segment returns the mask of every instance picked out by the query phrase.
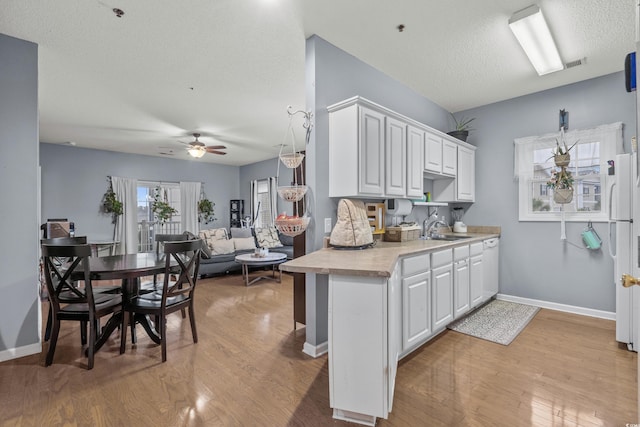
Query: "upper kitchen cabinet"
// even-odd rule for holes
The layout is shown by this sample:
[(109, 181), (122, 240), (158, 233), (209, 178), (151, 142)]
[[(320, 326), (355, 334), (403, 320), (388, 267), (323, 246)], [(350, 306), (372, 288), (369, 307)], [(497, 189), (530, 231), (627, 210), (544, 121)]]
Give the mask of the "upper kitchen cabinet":
[(468, 144), (460, 144), (456, 146), (456, 157), (457, 171), (455, 177), (440, 177), (433, 180), (433, 200), (439, 202), (475, 202), (475, 147)]
[(407, 128), (407, 184), (406, 193), (407, 197), (416, 198), (421, 198), (423, 195), (423, 163), (425, 144), (426, 132), (416, 127), (409, 125)]
[(442, 173), (446, 175), (456, 176), (458, 170), (457, 157), (458, 150), (458, 145), (454, 142), (447, 140), (443, 140), (442, 155)]
[(380, 112), (357, 104), (338, 105), (335, 110), (329, 110), (330, 131), (329, 144), (329, 197), (349, 197), (358, 196), (383, 197), (385, 189), (385, 115)]
[(427, 132), (425, 133), (424, 152), (424, 171), (429, 173), (442, 174), (442, 158), (443, 138), (433, 133)]
[(329, 157), (329, 197), (405, 198), (420, 198), (423, 194), (423, 169), (424, 131), (409, 124), (409, 120), (385, 108), (358, 97), (354, 97), (332, 106), (328, 107), (330, 124)]

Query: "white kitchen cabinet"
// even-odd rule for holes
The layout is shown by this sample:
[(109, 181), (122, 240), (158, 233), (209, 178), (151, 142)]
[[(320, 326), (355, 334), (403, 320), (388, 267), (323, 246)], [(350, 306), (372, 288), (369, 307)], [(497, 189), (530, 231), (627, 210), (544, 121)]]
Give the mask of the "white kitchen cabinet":
[(385, 115), (377, 110), (356, 104), (350, 104), (343, 108), (339, 108), (329, 114), (329, 197), (338, 197), (367, 196), (374, 197), (384, 197), (385, 186)]
[(454, 307), (453, 311), (454, 319), (462, 316), (470, 310), (470, 277), (469, 254), (469, 245), (454, 248), (453, 276), (454, 302)]
[(423, 177), (424, 165), (423, 167), (424, 157), (423, 153), (425, 146), (425, 132), (419, 128), (409, 125), (407, 129), (407, 175), (406, 196), (412, 198), (421, 198), (423, 195)]
[(402, 309), (402, 350), (405, 351), (425, 341), (432, 334), (431, 325), (431, 281), (430, 270), (423, 273), (402, 279), (402, 296), (403, 300)]
[(391, 117), (386, 117), (386, 122), (385, 131), (386, 135), (385, 148), (385, 169), (384, 173), (385, 179), (385, 191), (386, 195), (391, 196), (405, 197), (406, 193), (407, 164), (406, 145), (407, 147), (406, 133), (407, 127), (406, 123)]
[(453, 276), (452, 253), (451, 249), (432, 253), (432, 270), (431, 274), (432, 278), (432, 328), (434, 332), (444, 329), (453, 319)]
[(424, 171), (429, 173), (442, 174), (442, 156), (443, 138), (435, 134), (428, 132), (425, 133), (424, 154)]
[(459, 145), (454, 142), (444, 139), (442, 147), (442, 173), (447, 175), (456, 176), (458, 169), (457, 156), (458, 152), (457, 150)]
[(483, 289), (484, 273), (483, 269), (484, 265), (483, 260), (483, 242), (478, 242), (470, 245), (470, 300), (471, 308), (475, 308), (482, 302), (483, 296)]
[(457, 185), (457, 201), (467, 201), (471, 202), (475, 201), (475, 151), (462, 146), (458, 146), (457, 149), (458, 168), (456, 181)]

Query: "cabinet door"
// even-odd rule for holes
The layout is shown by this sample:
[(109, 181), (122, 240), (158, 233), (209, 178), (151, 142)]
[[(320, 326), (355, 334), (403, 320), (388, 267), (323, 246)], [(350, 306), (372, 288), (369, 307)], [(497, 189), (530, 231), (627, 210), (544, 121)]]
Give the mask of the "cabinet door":
[(363, 194), (382, 195), (384, 190), (384, 159), (385, 115), (361, 106), (360, 111), (359, 161), (359, 193)]
[(467, 313), (470, 308), (470, 275), (469, 260), (465, 259), (454, 262), (454, 318), (458, 318)]
[(449, 264), (432, 270), (432, 327), (434, 331), (442, 329), (453, 320), (453, 282), (452, 265)]
[(386, 195), (405, 197), (406, 191), (406, 124), (398, 120), (387, 117), (386, 122), (385, 161), (386, 168), (385, 171)]
[(399, 267), (396, 267), (388, 282), (388, 291), (389, 311), (388, 320), (389, 324), (388, 328), (388, 365), (388, 410), (391, 411), (393, 406), (393, 398), (395, 390), (395, 382), (398, 362), (402, 347), (402, 318), (402, 292), (400, 280)]
[(475, 197), (475, 151), (461, 146), (458, 149), (458, 164), (457, 187), (457, 200), (464, 201), (474, 201)]
[(455, 143), (447, 140), (443, 140), (442, 157), (442, 173), (455, 176), (457, 173), (457, 151), (458, 145)]
[(423, 155), (425, 136), (425, 132), (417, 128), (408, 125), (407, 130), (407, 183), (406, 196), (419, 198), (423, 196)]
[(442, 138), (427, 132), (425, 136), (424, 153), (424, 170), (430, 172), (441, 174), (442, 172), (442, 146), (443, 142)]
[(483, 257), (481, 253), (480, 255), (472, 256), (470, 259), (470, 292), (471, 308), (478, 306), (482, 301), (483, 297), (482, 293), (483, 289)]
[(420, 274), (402, 279), (402, 312), (403, 316), (402, 323), (402, 346), (404, 351), (422, 342), (431, 335), (431, 287), (430, 272), (425, 272)]

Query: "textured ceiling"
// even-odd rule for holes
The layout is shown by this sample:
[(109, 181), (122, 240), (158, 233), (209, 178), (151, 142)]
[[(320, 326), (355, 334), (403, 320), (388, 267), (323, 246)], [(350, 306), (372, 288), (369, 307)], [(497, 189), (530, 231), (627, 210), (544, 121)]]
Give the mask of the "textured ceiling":
[[(117, 3), (87, 0), (1, 0), (0, 32), (39, 44), (40, 141), (55, 143), (75, 142), (76, 146), (145, 154), (189, 159), (181, 142), (192, 141), (191, 133), (200, 132), (202, 143), (226, 145), (227, 156), (208, 155), (192, 161), (244, 165), (276, 156), (288, 125), (287, 107), (304, 108), (304, 39), (314, 33), (400, 81), (450, 111), (454, 112), (623, 70), (624, 55), (635, 49), (635, 0), (542, 0), (538, 3), (544, 11), (565, 62), (587, 57), (584, 65), (541, 77), (537, 76), (506, 24), (512, 13), (531, 4), (531, 0), (406, 0), (393, 2), (378, 0), (193, 0), (185, 3), (166, 0), (121, 0)], [(302, 138), (301, 118), (296, 117), (297, 137)], [(118, 19), (112, 11), (116, 6), (126, 13)], [(402, 33), (396, 29), (399, 24), (406, 25)]]

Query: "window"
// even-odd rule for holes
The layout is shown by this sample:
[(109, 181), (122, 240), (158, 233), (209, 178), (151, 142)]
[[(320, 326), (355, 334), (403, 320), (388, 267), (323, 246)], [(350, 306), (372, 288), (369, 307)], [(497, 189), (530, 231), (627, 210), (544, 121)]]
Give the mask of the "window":
[(254, 222), (254, 227), (259, 228), (267, 227), (274, 224), (276, 208), (275, 189), (275, 177), (262, 180), (254, 181), (252, 185), (252, 193), (253, 204), (252, 206)]
[[(155, 234), (177, 234), (181, 232), (180, 201), (180, 185), (177, 183), (173, 183), (146, 181), (138, 181), (137, 192), (137, 215), (139, 247), (139, 252), (146, 252), (154, 250)], [(155, 190), (158, 186), (171, 207), (177, 210), (177, 213), (172, 216), (170, 221), (164, 223), (156, 222), (151, 207), (154, 201)]]
[(553, 171), (557, 170), (552, 155), (552, 150), (556, 145), (559, 133), (537, 137), (520, 138), (515, 140), (515, 174), (519, 181), (519, 221), (559, 221), (563, 210), (567, 221), (606, 221), (608, 217), (607, 207), (601, 203), (607, 166), (607, 160), (614, 159), (616, 154), (622, 152), (622, 123), (609, 124), (592, 129), (571, 131), (564, 133), (568, 148), (575, 144), (570, 151), (571, 161), (567, 168), (574, 177), (574, 195), (571, 203), (562, 205), (554, 202), (553, 192), (546, 184)]

